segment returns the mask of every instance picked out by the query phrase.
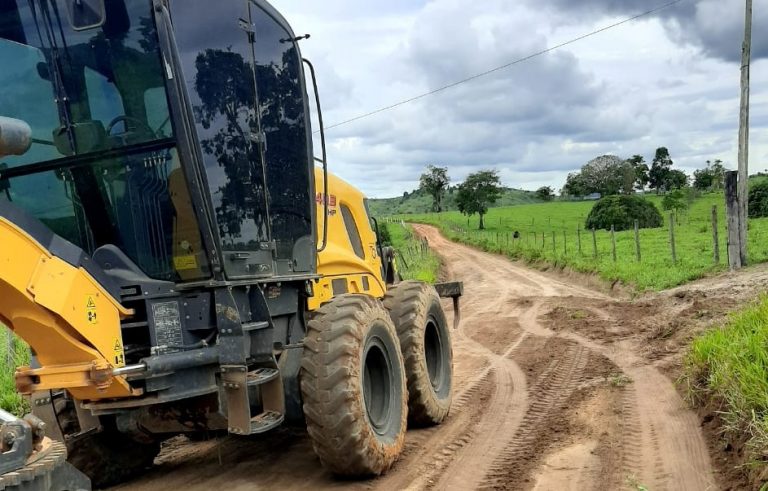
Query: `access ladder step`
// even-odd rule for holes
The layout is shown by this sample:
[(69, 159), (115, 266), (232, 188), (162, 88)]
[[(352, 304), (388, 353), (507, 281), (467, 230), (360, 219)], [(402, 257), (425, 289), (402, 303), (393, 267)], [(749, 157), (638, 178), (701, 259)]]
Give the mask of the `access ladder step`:
[(276, 379), (279, 375), (279, 369), (271, 368), (261, 367), (247, 373), (247, 386), (254, 386), (261, 385)]
[(242, 328), (243, 332), (247, 332), (257, 330), (266, 329), (270, 325), (268, 321), (259, 321), (253, 322), (242, 323)]
[(252, 418), (250, 424), (250, 434), (256, 434), (266, 432), (280, 425), (284, 419), (284, 415), (275, 411), (266, 411)]

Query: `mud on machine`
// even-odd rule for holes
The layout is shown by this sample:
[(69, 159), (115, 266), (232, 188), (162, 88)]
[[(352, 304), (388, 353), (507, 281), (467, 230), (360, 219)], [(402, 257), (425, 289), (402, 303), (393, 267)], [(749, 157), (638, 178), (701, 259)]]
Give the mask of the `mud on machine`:
[[(451, 339), (438, 291), (457, 302), (463, 285), (399, 281), (393, 251), (381, 244), (363, 193), (328, 172), (319, 98), (312, 65), (301, 57), (297, 38), (284, 18), (264, 0), (0, 0), (0, 189), (0, 321), (32, 347), (32, 364), (16, 369), (16, 388), (29, 398), (33, 413), (22, 420), (0, 411), (0, 489), (84, 489), (119, 482), (150, 466), (162, 441), (174, 435), (224, 431), (238, 436), (263, 433), (284, 424), (305, 424), (321, 462), (334, 474), (367, 477), (385, 472), (399, 455), (407, 425), (438, 425), (451, 407), (452, 363)], [(309, 105), (316, 106), (321, 149), (315, 158)]]

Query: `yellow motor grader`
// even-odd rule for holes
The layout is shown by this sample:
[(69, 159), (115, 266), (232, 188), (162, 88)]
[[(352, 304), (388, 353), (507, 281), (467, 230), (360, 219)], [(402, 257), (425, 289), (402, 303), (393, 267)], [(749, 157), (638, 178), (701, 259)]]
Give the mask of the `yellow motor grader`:
[[(163, 440), (178, 434), (200, 435), (217, 430), (240, 436), (263, 433), (284, 424), (305, 424), (322, 464), (339, 476), (367, 476), (385, 473), (401, 452), (406, 425), (433, 425), (445, 419), (451, 405), (452, 344), (438, 292), (457, 301), (462, 284), (431, 285), (398, 279), (393, 252), (382, 244), (362, 193), (328, 172), (322, 117), (313, 66), (301, 57), (298, 38), (283, 17), (263, 0), (0, 0), (0, 169), (0, 320), (33, 349), (31, 365), (16, 369), (16, 388), (29, 398), (33, 413), (22, 421), (0, 411), (0, 489), (84, 489), (101, 486), (123, 481), (152, 464)], [(322, 152), (314, 156), (310, 104), (315, 104)]]

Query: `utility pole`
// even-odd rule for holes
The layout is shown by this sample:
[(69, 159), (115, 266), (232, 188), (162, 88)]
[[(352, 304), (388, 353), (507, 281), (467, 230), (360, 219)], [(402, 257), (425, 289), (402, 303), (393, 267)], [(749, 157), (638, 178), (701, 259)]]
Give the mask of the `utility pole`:
[(742, 48), (741, 81), (741, 93), (738, 162), (738, 189), (739, 211), (739, 252), (742, 266), (747, 264), (747, 232), (748, 210), (748, 180), (749, 176), (748, 165), (749, 141), (749, 119), (750, 85), (751, 44), (752, 36), (752, 0), (746, 0), (745, 25), (745, 36)]

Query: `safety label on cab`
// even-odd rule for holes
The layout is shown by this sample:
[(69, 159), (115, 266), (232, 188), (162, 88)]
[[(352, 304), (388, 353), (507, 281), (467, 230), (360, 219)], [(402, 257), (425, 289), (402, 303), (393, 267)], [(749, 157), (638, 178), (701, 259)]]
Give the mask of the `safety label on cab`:
[(180, 271), (197, 269), (198, 265), (197, 260), (195, 255), (184, 255), (182, 256), (177, 256), (173, 258), (175, 268)]
[(92, 295), (88, 295), (86, 301), (86, 311), (87, 319), (90, 324), (97, 324), (98, 321), (96, 304)]

